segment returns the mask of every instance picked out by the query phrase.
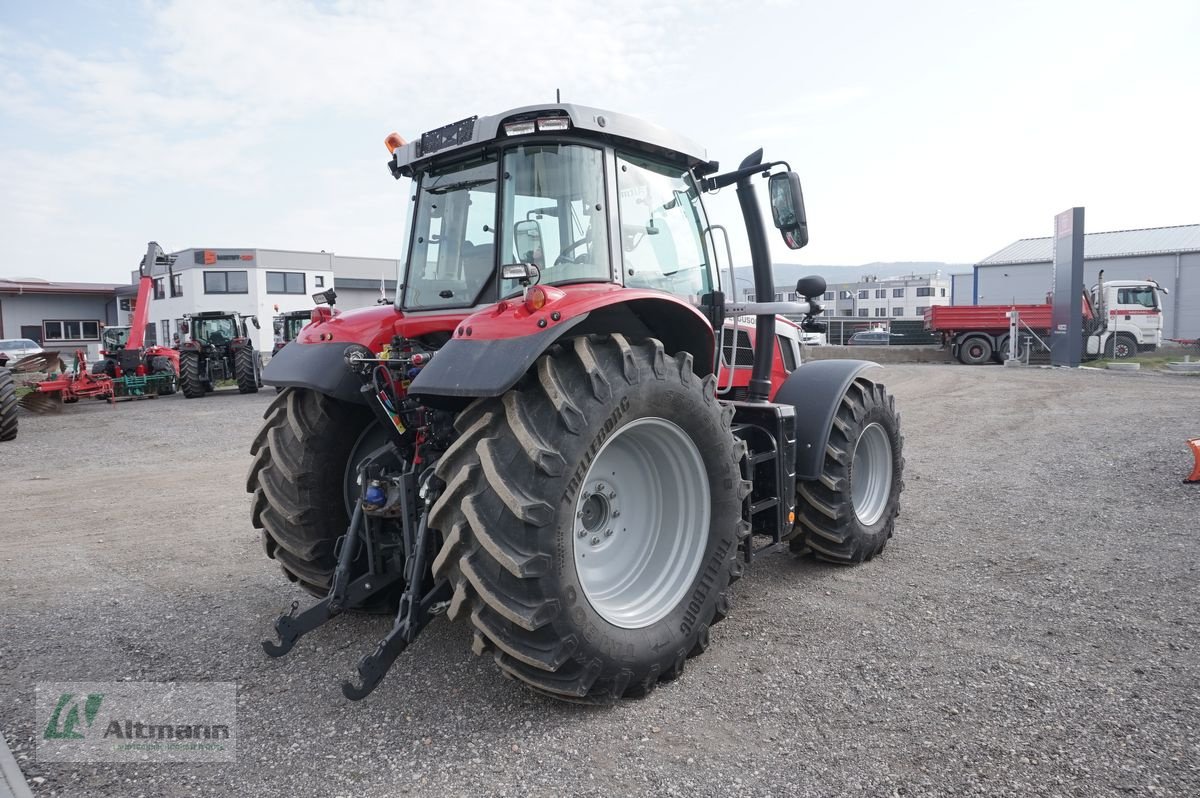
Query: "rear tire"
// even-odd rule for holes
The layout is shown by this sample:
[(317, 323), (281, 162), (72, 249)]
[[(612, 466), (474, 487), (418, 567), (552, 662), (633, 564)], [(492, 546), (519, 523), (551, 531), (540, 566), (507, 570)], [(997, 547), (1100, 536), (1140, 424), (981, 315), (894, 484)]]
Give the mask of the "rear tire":
[(818, 480), (797, 482), (797, 535), (790, 544), (794, 551), (811, 551), (818, 558), (838, 564), (855, 564), (871, 559), (882, 551), (893, 534), (903, 483), (903, 438), (894, 399), (881, 384), (860, 377), (850, 385), (841, 399), (826, 448), (821, 476)]
[(966, 339), (959, 345), (958, 356), (959, 361), (966, 365), (981, 365), (991, 362), (994, 347), (988, 339), (977, 336)]
[(234, 364), (234, 373), (239, 392), (243, 394), (257, 393), (259, 386), (256, 362), (256, 354), (252, 346), (247, 345), (236, 349), (233, 356)]
[(192, 351), (184, 351), (180, 353), (179, 371), (179, 380), (180, 386), (187, 399), (204, 397), (205, 387), (200, 376), (200, 358), (199, 353)]
[(18, 433), (18, 405), (12, 373), (6, 368), (0, 368), (0, 441), (7, 441), (14, 440)]
[(707, 648), (710, 627), (729, 612), (728, 585), (742, 573), (738, 545), (750, 532), (741, 518), (742, 500), (750, 488), (739, 470), (745, 448), (730, 432), (733, 410), (715, 401), (715, 380), (694, 375), (691, 354), (666, 355), (658, 340), (631, 345), (623, 336), (577, 338), (551, 348), (514, 389), (501, 397), (477, 400), (455, 423), (461, 435), (437, 463), (437, 474), (447, 485), (430, 513), (429, 526), (442, 532), (445, 542), (433, 565), (434, 577), (447, 578), (454, 588), (448, 616), (472, 620), (475, 654), (490, 650), (503, 673), (555, 698), (597, 702), (642, 695), (681, 674), (686, 660)]
[(245, 487), (252, 495), (252, 525), (261, 531), (264, 552), (280, 564), (286, 576), (314, 595), (323, 596), (327, 593), (335, 564), (333, 553), (335, 541), (346, 533), (349, 521), (343, 476), (356, 444), (373, 418), (367, 407), (340, 401), (307, 389), (289, 389), (277, 396), (264, 414), (265, 422), (250, 447), (253, 458)]

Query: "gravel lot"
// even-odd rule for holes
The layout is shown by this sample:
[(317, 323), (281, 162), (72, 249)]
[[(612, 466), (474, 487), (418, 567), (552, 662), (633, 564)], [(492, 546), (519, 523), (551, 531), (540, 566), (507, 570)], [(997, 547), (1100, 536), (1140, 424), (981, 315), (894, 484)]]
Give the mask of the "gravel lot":
[[(564, 705), (533, 695), (470, 653), (467, 626), (438, 619), (400, 660), (377, 692), (361, 703), (344, 701), (338, 685), (385, 630), (388, 620), (346, 616), (308, 637), (286, 658), (270, 661), (258, 647), (276, 613), (300, 595), (261, 554), (244, 489), (248, 445), (274, 392), (245, 396), (224, 392), (197, 402), (174, 397), (113, 407), (84, 402), (55, 417), (22, 417), (19, 440), (0, 445), (0, 727), (37, 795), (547, 795), (1200, 795), (1200, 572), (1196, 559), (1200, 486), (1180, 484), (1192, 464), (1183, 441), (1200, 433), (1200, 380), (1186, 377), (929, 365), (890, 366), (881, 374), (900, 402), (907, 441), (907, 484), (897, 536), (881, 558), (855, 569), (837, 569), (782, 553), (759, 560), (736, 588), (734, 614), (713, 630), (713, 646), (678, 680), (644, 699), (601, 709)], [(239, 761), (220, 764), (61, 764), (36, 761), (32, 701), (35, 681), (236, 681), (239, 685)]]

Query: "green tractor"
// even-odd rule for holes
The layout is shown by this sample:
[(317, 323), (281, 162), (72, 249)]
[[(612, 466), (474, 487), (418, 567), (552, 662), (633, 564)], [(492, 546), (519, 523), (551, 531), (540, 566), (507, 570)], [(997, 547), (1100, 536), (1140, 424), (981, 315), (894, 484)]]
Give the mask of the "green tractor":
[(247, 318), (257, 330), (260, 325), (255, 316), (221, 311), (208, 311), (185, 315), (185, 333), (189, 338), (180, 347), (179, 378), (180, 386), (186, 398), (199, 398), (212, 391), (221, 380), (235, 380), (240, 394), (256, 393), (261, 385), (259, 359), (247, 331)]

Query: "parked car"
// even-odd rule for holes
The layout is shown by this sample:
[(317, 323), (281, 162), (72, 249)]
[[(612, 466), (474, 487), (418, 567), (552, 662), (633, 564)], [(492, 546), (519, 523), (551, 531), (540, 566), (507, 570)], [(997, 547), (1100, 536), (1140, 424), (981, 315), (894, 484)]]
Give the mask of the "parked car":
[(892, 334), (885, 330), (865, 330), (853, 334), (848, 341), (846, 345), (855, 346), (869, 346), (890, 345)]
[(0, 341), (0, 352), (4, 353), (10, 362), (14, 362), (30, 355), (40, 354), (45, 351), (38, 343), (30, 339), (5, 339)]

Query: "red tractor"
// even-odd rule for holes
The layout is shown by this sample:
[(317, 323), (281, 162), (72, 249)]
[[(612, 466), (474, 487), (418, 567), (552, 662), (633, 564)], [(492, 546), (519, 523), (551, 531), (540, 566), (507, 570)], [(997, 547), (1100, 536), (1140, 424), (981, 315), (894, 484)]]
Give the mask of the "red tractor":
[(179, 375), (179, 352), (168, 346), (145, 346), (145, 334), (149, 319), (154, 265), (169, 269), (175, 258), (166, 254), (156, 242), (149, 242), (147, 252), (139, 266), (140, 275), (138, 293), (133, 306), (133, 317), (129, 327), (109, 327), (104, 330), (102, 357), (92, 368), (94, 374), (104, 374), (112, 378), (117, 396), (169, 395), (175, 393)]
[[(268, 363), (263, 381), (282, 388), (254, 442), (248, 486), (266, 554), (320, 602), (277, 617), (267, 654), (285, 655), (301, 636), (348, 609), (394, 610), (394, 625), (342, 690), (352, 700), (367, 695), (426, 624), (440, 613), (471, 623), (475, 653), (489, 652), (502, 672), (554, 697), (601, 702), (647, 693), (708, 647), (711, 626), (730, 613), (730, 585), (756, 556), (781, 547), (850, 565), (876, 556), (893, 533), (902, 487), (902, 439), (895, 402), (862, 361), (828, 360), (798, 366), (776, 340), (776, 314), (802, 314), (804, 330), (818, 330), (823, 278), (800, 279), (801, 303), (727, 303), (703, 195), (733, 186), (740, 201), (758, 297), (773, 293), (771, 257), (754, 181), (766, 177), (772, 218), (790, 248), (805, 246), (808, 234), (799, 179), (784, 162), (764, 162), (761, 149), (727, 173), (686, 138), (624, 115), (557, 103), (468, 119), (425, 133), (411, 144), (389, 135), (392, 175), (414, 180), (408, 250), (395, 304), (335, 314), (326, 308)], [(753, 316), (753, 334), (725, 321)]]

